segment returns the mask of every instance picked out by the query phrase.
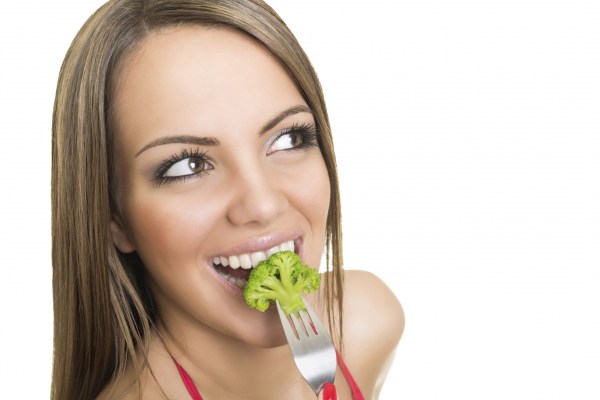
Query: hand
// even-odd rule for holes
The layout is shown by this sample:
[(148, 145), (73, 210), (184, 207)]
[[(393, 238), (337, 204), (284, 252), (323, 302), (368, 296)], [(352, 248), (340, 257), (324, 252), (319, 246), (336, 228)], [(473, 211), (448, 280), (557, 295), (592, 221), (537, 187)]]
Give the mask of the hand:
[(337, 395), (335, 385), (331, 383), (327, 383), (324, 387), (323, 389), (318, 397), (319, 400), (337, 400)]

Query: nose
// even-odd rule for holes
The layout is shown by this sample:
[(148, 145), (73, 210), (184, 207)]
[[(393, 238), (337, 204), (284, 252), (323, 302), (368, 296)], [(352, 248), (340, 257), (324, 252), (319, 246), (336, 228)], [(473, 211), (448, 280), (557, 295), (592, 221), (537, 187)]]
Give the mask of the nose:
[(273, 221), (282, 213), (287, 209), (289, 205), (288, 200), (282, 188), (284, 178), (280, 176), (275, 172), (266, 170), (265, 168), (257, 167), (250, 168), (246, 167), (243, 171), (238, 171), (233, 178), (231, 182), (234, 190), (234, 195), (227, 210), (227, 217), (232, 224), (239, 226), (251, 224), (262, 225), (267, 225)]

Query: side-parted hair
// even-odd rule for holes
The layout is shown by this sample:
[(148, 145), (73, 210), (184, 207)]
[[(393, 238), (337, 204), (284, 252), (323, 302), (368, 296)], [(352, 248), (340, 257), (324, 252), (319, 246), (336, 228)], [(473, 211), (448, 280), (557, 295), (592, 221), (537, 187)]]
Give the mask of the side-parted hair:
[(52, 248), (54, 315), (54, 351), (51, 398), (55, 400), (74, 399), (94, 399), (111, 379), (123, 375), (129, 362), (138, 370), (146, 364), (147, 339), (154, 326), (155, 312), (151, 294), (145, 281), (139, 258), (118, 252), (113, 244), (109, 226), (112, 217), (120, 215), (118, 177), (115, 172), (115, 147), (114, 100), (120, 69), (128, 55), (135, 51), (149, 34), (168, 27), (199, 25), (233, 29), (249, 35), (270, 51), (288, 71), (313, 113), (319, 133), (318, 141), (328, 171), (331, 193), (327, 222), (325, 260), (327, 272), (323, 282), (328, 323), (337, 345), (341, 348), (343, 287), (340, 203), (336, 164), (329, 122), (321, 87), (312, 65), (292, 33), (272, 8), (260, 0), (114, 0), (108, 2), (90, 17), (73, 40), (60, 70), (53, 113), (52, 136)]

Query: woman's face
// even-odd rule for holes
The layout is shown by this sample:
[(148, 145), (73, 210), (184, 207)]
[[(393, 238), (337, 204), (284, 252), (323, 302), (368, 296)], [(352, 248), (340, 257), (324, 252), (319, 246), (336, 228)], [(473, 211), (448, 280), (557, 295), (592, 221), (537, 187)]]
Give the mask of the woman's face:
[(250, 267), (282, 246), (292, 246), (307, 264), (318, 268), (323, 248), (330, 191), (327, 171), (315, 137), (313, 116), (302, 96), (286, 72), (268, 51), (246, 36), (231, 30), (187, 27), (152, 33), (126, 62), (120, 76), (116, 99), (117, 163), (125, 220), (115, 219), (111, 225), (115, 244), (123, 252), (137, 251), (146, 265), (161, 318), (166, 323), (204, 327), (254, 345), (269, 346), (282, 344), (283, 338), (274, 306), (264, 314), (248, 308), (243, 300), (241, 287)]

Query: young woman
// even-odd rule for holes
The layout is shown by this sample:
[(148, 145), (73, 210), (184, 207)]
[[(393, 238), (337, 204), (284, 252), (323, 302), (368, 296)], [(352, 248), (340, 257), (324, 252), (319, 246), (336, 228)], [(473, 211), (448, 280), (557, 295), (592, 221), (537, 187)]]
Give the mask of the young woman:
[(118, 0), (108, 2), (85, 23), (66, 55), (59, 78), (53, 120), (53, 165), (52, 178), (55, 341), (52, 399), (307, 399), (315, 397), (295, 367), (275, 309), (262, 313), (248, 307), (240, 294), (251, 267), (271, 252), (291, 248), (310, 266), (318, 267), (324, 250), (326, 268), (318, 294), (306, 296), (326, 321), (340, 355), (335, 382), (339, 399), (377, 398), (405, 324), (400, 304), (383, 282), (367, 272), (342, 270), (340, 207), (336, 167), (326, 108), (317, 77), (296, 39), (273, 10), (260, 0)]

